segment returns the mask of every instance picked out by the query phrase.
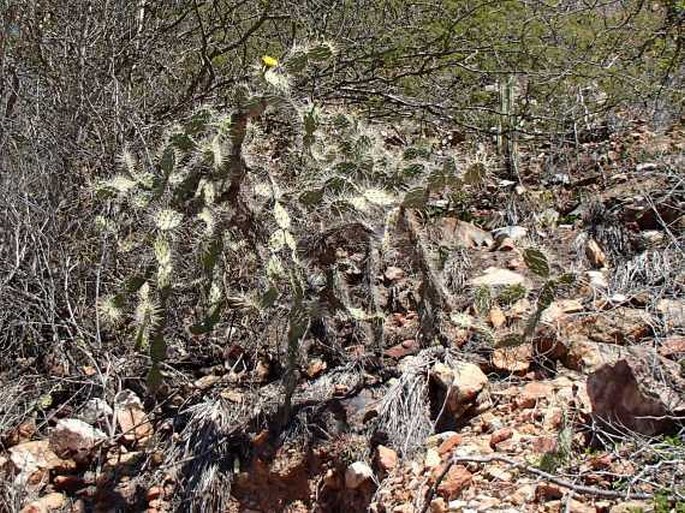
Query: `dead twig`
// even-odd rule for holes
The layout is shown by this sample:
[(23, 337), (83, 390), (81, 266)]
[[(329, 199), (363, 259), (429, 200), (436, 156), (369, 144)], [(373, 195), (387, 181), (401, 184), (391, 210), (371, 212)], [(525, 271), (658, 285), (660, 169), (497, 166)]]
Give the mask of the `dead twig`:
[(606, 490), (594, 487), (576, 484), (554, 475), (504, 456), (494, 455), (488, 456), (454, 456), (448, 463), (436, 480), (433, 486), (429, 490), (421, 513), (426, 513), (435, 494), (440, 484), (447, 474), (453, 465), (463, 463), (483, 463), (500, 462), (505, 463), (515, 468), (542, 478), (550, 482), (570, 490), (575, 493), (608, 499), (617, 498), (626, 499), (647, 500), (653, 497), (649, 494), (625, 492)]

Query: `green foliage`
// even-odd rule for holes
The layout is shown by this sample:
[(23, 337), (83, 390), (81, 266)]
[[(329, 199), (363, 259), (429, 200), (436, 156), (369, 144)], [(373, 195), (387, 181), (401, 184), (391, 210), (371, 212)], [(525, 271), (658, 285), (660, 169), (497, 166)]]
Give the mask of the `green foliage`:
[[(528, 320), (523, 334), (511, 334), (496, 343), (500, 347), (509, 347), (519, 345), (531, 340), (534, 335), (543, 313), (554, 301), (560, 289), (573, 285), (577, 279), (573, 273), (566, 273), (550, 278), (550, 264), (548, 258), (541, 250), (534, 248), (527, 248), (523, 253), (524, 261), (531, 272), (545, 279), (538, 293), (535, 309)], [(498, 296), (498, 300), (508, 303), (526, 295), (525, 287), (519, 285), (511, 290), (506, 289)]]
[[(239, 195), (246, 174), (243, 146), (249, 121), (269, 106), (293, 109), (285, 60), (283, 67), (267, 68), (256, 74), (252, 91), (237, 90), (235, 109), (227, 115), (207, 107), (199, 109), (183, 123), (177, 124), (167, 131), (155, 156), (142, 163), (128, 148), (121, 153), (119, 174), (96, 184), (95, 191), (98, 198), (114, 207), (118, 215), (109, 217), (101, 216), (99, 222), (103, 235), (111, 237), (120, 245), (126, 234), (131, 234), (144, 252), (130, 255), (143, 264), (143, 275), (136, 273), (122, 283), (121, 292), (102, 301), (99, 306), (100, 314), (112, 323), (120, 322), (135, 292), (138, 301), (131, 315), (134, 348), (147, 351), (152, 363), (147, 381), (152, 389), (157, 387), (161, 379), (160, 366), (166, 355), (165, 329), (171, 313), (182, 301), (187, 290), (198, 287), (200, 319), (188, 329), (193, 336), (208, 333), (220, 322), (223, 310), (227, 308), (261, 311), (274, 305), (279, 296), (278, 284), (287, 277), (280, 259), (285, 248), (290, 251), (290, 263), (297, 269), (296, 241), (291, 230), (291, 217), (276, 194), (272, 194), (273, 229), (268, 244), (269, 259), (263, 283), (269, 284), (256, 298), (227, 296), (222, 278), (225, 273), (225, 250), (233, 244), (233, 234), (240, 233), (247, 238), (254, 228), (241, 226), (242, 218)], [(332, 55), (333, 49), (329, 44), (298, 48), (293, 55), (306, 61), (318, 62)], [(304, 148), (312, 145), (317, 124), (316, 108), (303, 111)], [(265, 255), (251, 240), (256, 255)], [(297, 272), (291, 271), (292, 282), (297, 284)], [(302, 302), (293, 301), (294, 309)]]
[[(399, 210), (412, 203), (415, 208), (427, 209), (429, 194), (455, 191), (461, 186), (454, 160), (434, 154), (430, 145), (418, 143), (413, 151), (387, 148), (377, 129), (353, 115), (300, 100), (291, 71), (334, 55), (332, 45), (301, 46), (287, 53), (275, 66), (262, 66), (249, 85), (235, 89), (233, 109), (227, 113), (205, 106), (166, 131), (154, 156), (124, 150), (118, 174), (97, 184), (94, 192), (116, 215), (100, 217), (103, 236), (112, 238), (118, 246), (130, 245), (139, 251), (121, 251), (118, 257), (131, 274), (112, 297), (100, 303), (100, 313), (114, 323), (126, 324), (132, 329), (133, 347), (150, 355), (149, 384), (158, 387), (169, 334), (192, 311), (195, 318), (185, 329), (193, 337), (209, 334), (224, 321), (226, 311), (264, 321), (284, 308), (289, 310), (285, 360), (286, 404), (292, 395), (301, 339), (307, 335), (311, 319), (325, 313), (338, 314), (355, 326), (373, 326), (364, 336), (377, 338), (380, 315), (372, 290), (355, 295), (341, 274), (336, 251), (348, 245), (369, 254), (379, 251)], [(276, 157), (277, 145), (262, 130), (272, 119), (284, 124), (294, 135), (288, 151)], [(325, 277), (323, 287), (308, 287), (308, 278), (317, 272)]]
[(539, 250), (535, 248), (527, 248), (523, 253), (524, 262), (533, 273), (543, 278), (548, 278), (550, 270), (548, 261), (545, 255)]
[(528, 292), (525, 286), (521, 284), (513, 284), (505, 287), (500, 291), (496, 299), (498, 303), (504, 306), (508, 306), (513, 304), (517, 301), (526, 297)]
[(477, 288), (474, 293), (474, 307), (478, 315), (486, 315), (490, 310), (492, 306), (492, 295), (490, 287), (484, 285)]
[(675, 501), (670, 497), (668, 493), (662, 492), (655, 495), (653, 500), (654, 510), (655, 513), (685, 513), (685, 502), (679, 501)]

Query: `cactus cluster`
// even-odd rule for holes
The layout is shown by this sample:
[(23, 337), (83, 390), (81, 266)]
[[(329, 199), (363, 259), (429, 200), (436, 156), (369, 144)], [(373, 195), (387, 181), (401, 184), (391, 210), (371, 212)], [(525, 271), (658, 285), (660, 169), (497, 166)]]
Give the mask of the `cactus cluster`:
[[(99, 228), (117, 245), (117, 260), (129, 275), (116, 292), (100, 301), (99, 316), (111, 323), (130, 322), (135, 347), (150, 354), (149, 385), (160, 384), (160, 366), (167, 350), (165, 338), (191, 310), (197, 316), (188, 330), (193, 336), (211, 332), (230, 310), (263, 318), (273, 312), (289, 311), (285, 383), (293, 380), (301, 340), (306, 336), (312, 320), (328, 312), (363, 327), (364, 336), (377, 341), (382, 336), (380, 311), (374, 283), (383, 250), (387, 248), (389, 231), (405, 208), (424, 208), (434, 192), (461, 185), (453, 162), (436, 157), (427, 147), (388, 148), (375, 127), (360, 122), (356, 116), (338, 109), (315, 106), (296, 93), (296, 74), (330, 57), (335, 49), (327, 43), (295, 48), (280, 60), (265, 55), (250, 84), (236, 89), (234, 110), (225, 112), (206, 106), (165, 132), (156, 154), (124, 150), (119, 172), (94, 187), (109, 214), (98, 217)], [(351, 287), (340, 273), (339, 250), (352, 249), (365, 255), (362, 285)], [(268, 135), (268, 120), (277, 120), (287, 129)], [(286, 148), (279, 147), (278, 137), (293, 133)]]

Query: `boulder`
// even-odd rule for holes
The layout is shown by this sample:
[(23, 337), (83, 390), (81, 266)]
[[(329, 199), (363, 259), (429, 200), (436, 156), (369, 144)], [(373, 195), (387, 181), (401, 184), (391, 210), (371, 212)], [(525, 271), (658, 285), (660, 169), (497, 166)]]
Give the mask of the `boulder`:
[(451, 366), (441, 363), (436, 363), (433, 367), (430, 374), (433, 382), (437, 384), (441, 392), (440, 396), (444, 398), (446, 393), (446, 409), (457, 419), (469, 410), (479, 414), (490, 406), (488, 390), (488, 378), (477, 365), (464, 362), (458, 362)]
[(374, 474), (370, 466), (366, 463), (361, 461), (357, 461), (348, 466), (345, 472), (345, 487), (349, 489), (356, 489), (358, 488), (368, 481), (373, 480)]
[(397, 466), (398, 462), (398, 456), (396, 452), (392, 449), (382, 445), (379, 445), (376, 450), (376, 463), (379, 469), (384, 472), (390, 472)]
[(685, 301), (673, 299), (661, 299), (656, 306), (657, 310), (661, 315), (666, 328), (670, 330), (675, 329), (685, 328)]
[(86, 402), (79, 414), (80, 419), (89, 424), (94, 425), (104, 422), (106, 423), (111, 417), (113, 415), (113, 411), (107, 402), (99, 398), (93, 398)]
[(507, 269), (492, 267), (485, 269), (482, 275), (472, 279), (469, 283), (473, 286), (489, 286), (493, 287), (500, 286), (509, 286), (514, 285), (527, 284), (525, 277), (521, 274)]
[(605, 267), (607, 262), (607, 258), (605, 253), (597, 242), (594, 239), (590, 238), (586, 242), (585, 249), (585, 253), (586, 257), (590, 263), (593, 268), (601, 268)]
[(491, 234), (472, 224), (455, 218), (447, 217), (439, 220), (430, 228), (431, 238), (439, 240), (441, 245), (449, 247), (458, 247), (475, 248), (484, 247), (489, 248), (494, 244), (494, 240)]
[(437, 490), (440, 496), (449, 501), (459, 496), (460, 493), (472, 483), (473, 476), (466, 467), (459, 465), (453, 465), (449, 470), (440, 483)]
[(71, 458), (78, 462), (82, 462), (88, 460), (96, 446), (107, 438), (105, 433), (81, 420), (73, 418), (59, 420), (50, 436), (50, 447), (60, 458)]
[(45, 513), (62, 509), (66, 503), (66, 497), (60, 493), (50, 493), (32, 502), (23, 508), (22, 507), (21, 513)]
[(46, 478), (49, 472), (54, 469), (62, 469), (66, 470), (74, 468), (75, 465), (73, 461), (61, 459), (50, 447), (50, 443), (47, 439), (22, 443), (9, 449), (9, 458), (16, 472), (15, 483), (20, 486), (37, 483)]
[(587, 391), (591, 403), (594, 416), (610, 425), (615, 425), (618, 429), (625, 428), (649, 436), (672, 432), (676, 427), (675, 418), (685, 416), (685, 381), (680, 374), (680, 366), (674, 362), (663, 358), (651, 349), (635, 347), (624, 350), (613, 361), (600, 366), (588, 376)]
[(517, 346), (496, 348), (493, 352), (491, 358), (492, 365), (494, 369), (500, 372), (517, 373), (524, 372), (528, 370), (533, 359), (533, 347), (528, 342)]
[(618, 345), (595, 342), (582, 335), (573, 335), (569, 340), (567, 351), (562, 360), (564, 364), (567, 368), (588, 374), (593, 372), (608, 363), (614, 363), (622, 354), (626, 353), (626, 348)]
[(123, 390), (116, 395), (115, 400), (115, 415), (120, 429), (126, 442), (135, 446), (141, 446), (147, 444), (153, 433), (153, 428), (143, 408), (141, 401), (135, 393), (129, 390)]
[(660, 355), (666, 357), (679, 358), (683, 358), (685, 355), (685, 336), (673, 336), (675, 337), (670, 337), (663, 340), (658, 349)]
[(586, 315), (569, 315), (562, 312), (556, 307), (547, 315), (543, 314), (543, 321), (558, 331), (561, 336), (568, 337), (580, 335), (590, 340), (607, 344), (636, 344), (653, 335), (654, 318), (644, 310), (621, 306), (609, 310)]

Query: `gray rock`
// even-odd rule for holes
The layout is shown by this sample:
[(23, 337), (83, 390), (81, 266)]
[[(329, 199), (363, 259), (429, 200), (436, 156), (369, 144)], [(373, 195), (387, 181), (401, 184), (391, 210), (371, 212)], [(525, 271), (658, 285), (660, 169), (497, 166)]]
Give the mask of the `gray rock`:
[(80, 419), (89, 424), (94, 425), (100, 422), (105, 422), (112, 417), (113, 411), (107, 402), (99, 398), (93, 398), (86, 402), (79, 414)]
[(345, 487), (349, 489), (356, 489), (366, 482), (374, 479), (374, 474), (370, 466), (366, 463), (361, 461), (357, 461), (348, 466), (345, 472)]
[(58, 456), (63, 458), (70, 457), (77, 461), (86, 459), (98, 443), (105, 440), (107, 437), (105, 433), (81, 420), (73, 418), (59, 420), (56, 426), (50, 436), (50, 446)]
[(472, 286), (506, 286), (520, 284), (525, 284), (526, 280), (524, 276), (516, 272), (501, 268), (490, 267), (486, 269), (482, 275), (469, 281)]
[(527, 228), (520, 226), (507, 226), (505, 227), (497, 228), (491, 231), (492, 236), (498, 241), (504, 238), (509, 238), (515, 241), (520, 240), (526, 236), (528, 232)]

